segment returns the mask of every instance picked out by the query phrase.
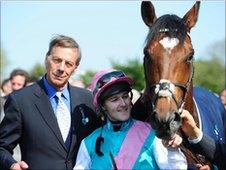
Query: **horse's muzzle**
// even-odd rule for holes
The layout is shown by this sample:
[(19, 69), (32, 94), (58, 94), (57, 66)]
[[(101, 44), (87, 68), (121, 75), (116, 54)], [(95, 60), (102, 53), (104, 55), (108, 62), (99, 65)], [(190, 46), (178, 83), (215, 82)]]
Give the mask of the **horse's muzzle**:
[(156, 135), (157, 137), (165, 140), (167, 139), (171, 139), (176, 132), (177, 132), (181, 125), (182, 121), (178, 112), (174, 112), (170, 113), (168, 117), (160, 118), (158, 113), (154, 111), (151, 116), (150, 121), (152, 128), (156, 131)]

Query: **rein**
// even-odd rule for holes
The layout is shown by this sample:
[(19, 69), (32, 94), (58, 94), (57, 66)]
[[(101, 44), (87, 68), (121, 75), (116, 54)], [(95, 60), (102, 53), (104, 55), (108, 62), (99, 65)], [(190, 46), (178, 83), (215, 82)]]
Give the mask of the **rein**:
[(194, 160), (195, 163), (200, 164), (203, 166), (207, 164), (209, 164), (211, 166), (208, 161), (207, 163), (205, 160), (205, 158), (204, 158), (200, 155), (194, 154), (188, 149), (183, 145), (185, 144), (181, 144), (179, 147), (181, 150), (186, 156), (188, 158), (191, 160)]

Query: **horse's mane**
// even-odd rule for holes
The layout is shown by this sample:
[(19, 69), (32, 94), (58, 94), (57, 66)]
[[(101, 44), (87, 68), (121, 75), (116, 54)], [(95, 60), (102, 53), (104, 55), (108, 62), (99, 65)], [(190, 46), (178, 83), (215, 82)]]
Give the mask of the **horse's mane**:
[(148, 35), (146, 39), (147, 44), (149, 44), (149, 42), (155, 39), (159, 36), (161, 32), (164, 32), (167, 36), (172, 37), (178, 38), (181, 44), (182, 43), (183, 43), (186, 36), (187, 32), (188, 31), (183, 19), (182, 19), (176, 15), (173, 15), (167, 14), (158, 18), (155, 22), (152, 27), (150, 27)]

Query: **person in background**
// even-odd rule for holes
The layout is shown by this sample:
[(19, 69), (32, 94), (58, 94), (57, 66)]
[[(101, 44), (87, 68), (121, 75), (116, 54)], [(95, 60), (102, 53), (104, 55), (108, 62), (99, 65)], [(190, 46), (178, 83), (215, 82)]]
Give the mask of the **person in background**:
[(0, 122), (1, 122), (4, 116), (4, 109), (3, 109), (6, 98), (5, 100), (6, 97), (4, 96), (6, 96), (12, 92), (11, 83), (9, 78), (4, 80), (3, 81), (1, 85), (1, 94), (0, 98), (1, 96), (0, 105)]
[(221, 95), (219, 95), (221, 100), (223, 104), (225, 109), (226, 109), (226, 89), (223, 89), (220, 94)]
[[(91, 85), (93, 93), (93, 103), (97, 110), (103, 121), (102, 127), (99, 128), (81, 142), (76, 162), (74, 169), (159, 169), (186, 169), (187, 165), (186, 158), (178, 148), (174, 148), (168, 149), (164, 147), (161, 140), (156, 137), (154, 132), (149, 124), (132, 119), (130, 114), (132, 105), (132, 86), (133, 82), (131, 78), (128, 77), (121, 71), (109, 69), (98, 72), (94, 77)], [(173, 142), (182, 142), (176, 140)]]
[(25, 70), (21, 69), (15, 69), (11, 72), (10, 77), (10, 78), (12, 89), (12, 91), (18, 90), (26, 86), (29, 78), (29, 75)]
[[(76, 70), (79, 65), (81, 58), (81, 53), (80, 48), (76, 41), (70, 37), (62, 35), (58, 35), (51, 40), (48, 51), (45, 58), (46, 73), (41, 80), (20, 90), (12, 92), (9, 96), (5, 104), (5, 116), (0, 125), (0, 170), (9, 169), (13, 170), (20, 169), (72, 169), (75, 163), (78, 148), (82, 139), (88, 135), (99, 126), (97, 117), (92, 107), (92, 94), (87, 90), (70, 86), (68, 81), (71, 76)], [(21, 153), (21, 161), (16, 161), (12, 156), (13, 150), (18, 143), (20, 145)]]
[(1, 97), (2, 97), (6, 96), (12, 92), (12, 88), (11, 83), (9, 78), (5, 79), (4, 79), (1, 84)]
[[(3, 108), (6, 101), (10, 93), (16, 90), (18, 90), (26, 86), (27, 82), (29, 78), (29, 74), (24, 70), (20, 69), (14, 69), (10, 74), (10, 76), (9, 81), (11, 82), (5, 82), (7, 83), (9, 87), (7, 89), (9, 90), (5, 95), (1, 97), (1, 120), (2, 120), (4, 116), (4, 112)], [(3, 86), (2, 89), (4, 88)]]

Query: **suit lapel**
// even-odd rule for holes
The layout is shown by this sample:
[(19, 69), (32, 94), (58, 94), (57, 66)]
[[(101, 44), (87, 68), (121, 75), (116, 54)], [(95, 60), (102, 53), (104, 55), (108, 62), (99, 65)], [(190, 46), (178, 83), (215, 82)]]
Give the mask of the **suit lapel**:
[(74, 88), (72, 89), (71, 85), (69, 85), (69, 89), (71, 104), (71, 111), (73, 112), (75, 108), (78, 104), (79, 99), (77, 94), (76, 91), (77, 91), (76, 88)]
[(35, 104), (41, 115), (46, 123), (52, 131), (60, 143), (64, 148), (67, 152), (67, 149), (64, 143), (60, 130), (58, 126), (57, 120), (56, 118), (50, 102), (46, 92), (45, 92), (42, 80), (41, 79), (38, 83), (39, 87), (34, 93), (37, 98), (36, 102)]
[(71, 116), (72, 122), (71, 120), (72, 124), (71, 126), (72, 134), (72, 138), (70, 147), (69, 152), (69, 154), (72, 153), (77, 142), (77, 136), (74, 134), (76, 134), (75, 130), (76, 132), (75, 126), (75, 122), (74, 122), (76, 114), (74, 110), (75, 110), (75, 108), (79, 103), (78, 104), (79, 98), (79, 96), (78, 96), (76, 88), (75, 89), (74, 87), (72, 91), (72, 86), (69, 83), (69, 89), (71, 104), (71, 114), (72, 112)]

